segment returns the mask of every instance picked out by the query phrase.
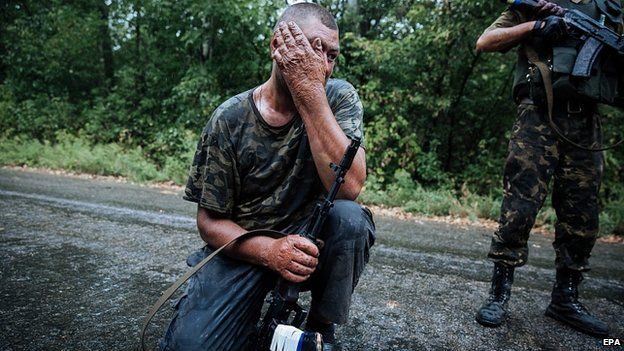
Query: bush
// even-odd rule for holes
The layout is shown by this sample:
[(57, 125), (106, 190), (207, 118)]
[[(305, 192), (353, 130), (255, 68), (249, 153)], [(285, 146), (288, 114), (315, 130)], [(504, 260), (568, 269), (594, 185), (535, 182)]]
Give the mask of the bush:
[(361, 201), (366, 203), (396, 207), (402, 207), (405, 211), (429, 215), (444, 216), (449, 215), (476, 218), (485, 218), (494, 219), (498, 218), (500, 210), (500, 201), (495, 198), (479, 195), (471, 192), (464, 186), (459, 194), (451, 190), (443, 188), (427, 189), (414, 182), (405, 170), (397, 170), (388, 186), (384, 186), (374, 175), (370, 176), (361, 195)]

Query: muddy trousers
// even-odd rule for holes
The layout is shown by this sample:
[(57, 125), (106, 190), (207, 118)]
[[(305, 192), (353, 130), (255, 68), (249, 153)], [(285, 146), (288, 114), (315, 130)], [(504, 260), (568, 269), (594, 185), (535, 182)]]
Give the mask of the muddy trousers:
[[(556, 212), (555, 239), (553, 244), (556, 254), (556, 267), (582, 271), (590, 269), (588, 261), (598, 233), (599, 216), (598, 195), (603, 175), (604, 162), (602, 153), (582, 150), (558, 139), (548, 122), (547, 111), (532, 104), (521, 104), (518, 108), (518, 118), (513, 128), (504, 171), (504, 192), (498, 229), (493, 236), (488, 257), (495, 262), (502, 262), (515, 267), (524, 265), (528, 258), (528, 250), (527, 241), (538, 212), (542, 206), (547, 195), (549, 184), (552, 177), (552, 203)], [(593, 108), (575, 113), (571, 113), (564, 107), (555, 109), (554, 118), (556, 124), (569, 138), (580, 144), (595, 147), (600, 144), (602, 138), (599, 119)]]
[[(261, 309), (266, 295), (275, 286), (277, 275), (266, 269), (229, 258), (223, 255), (219, 255), (190, 279), (184, 294), (175, 306), (175, 314), (160, 343), (161, 350), (172, 350), (235, 351), (244, 349), (260, 318)], [(370, 211), (351, 201), (338, 200), (331, 210), (319, 237), (325, 244), (321, 252), (317, 269), (304, 285), (304, 290), (311, 290), (312, 301), (310, 313), (335, 323), (342, 324), (347, 321), (353, 291), (369, 258), (369, 249), (374, 243), (375, 227)], [(187, 263), (192, 267), (213, 251), (205, 247), (188, 258)], [(282, 232), (297, 232), (295, 228), (288, 228)]]

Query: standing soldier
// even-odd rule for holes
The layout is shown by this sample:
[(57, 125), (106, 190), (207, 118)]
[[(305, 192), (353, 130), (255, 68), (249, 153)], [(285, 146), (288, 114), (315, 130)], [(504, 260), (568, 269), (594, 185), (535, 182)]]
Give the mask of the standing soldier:
[[(590, 150), (600, 146), (602, 139), (596, 108), (598, 102), (609, 100), (616, 94), (618, 76), (614, 71), (616, 66), (606, 55), (601, 55), (585, 85), (575, 85), (575, 78), (571, 74), (581, 41), (571, 37), (562, 17), (567, 9), (575, 9), (588, 15), (612, 29), (621, 31), (622, 13), (620, 0), (538, 0), (530, 6), (510, 7), (482, 34), (477, 43), (477, 51), (506, 51), (519, 44), (513, 91), (513, 97), (518, 107), (518, 117), (513, 128), (504, 171), (504, 195), (498, 229), (493, 236), (488, 256), (494, 263), (492, 283), (488, 299), (478, 311), (475, 319), (486, 327), (498, 327), (504, 319), (513, 281), (514, 268), (526, 264), (528, 256), (527, 241), (536, 216), (546, 197), (549, 181), (553, 178), (552, 202), (557, 214), (553, 247), (556, 253), (556, 279), (546, 315), (569, 325), (584, 333), (599, 337), (608, 336), (608, 325), (591, 315), (578, 300), (578, 286), (582, 278), (582, 272), (589, 270), (589, 258), (598, 233), (598, 196), (604, 165), (602, 153)], [(555, 98), (551, 101), (552, 115), (548, 111), (547, 91), (553, 92)], [(540, 72), (543, 67), (547, 67), (543, 78)], [(547, 75), (552, 77), (552, 85), (548, 84)], [(560, 133), (573, 142), (564, 140)]]

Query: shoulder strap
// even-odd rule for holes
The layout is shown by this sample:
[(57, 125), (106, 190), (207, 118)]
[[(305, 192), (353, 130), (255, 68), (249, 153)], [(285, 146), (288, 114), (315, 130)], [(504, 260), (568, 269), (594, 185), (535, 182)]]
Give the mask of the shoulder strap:
[(554, 98), (552, 82), (551, 72), (547, 65), (542, 61), (534, 48), (528, 45), (525, 45), (525, 52), (529, 61), (537, 67), (542, 77), (546, 94), (549, 123), (551, 127), (555, 132), (559, 138), (573, 146), (583, 150), (595, 152), (603, 151), (615, 148), (624, 142), (624, 140), (619, 140), (614, 146), (593, 148), (581, 145), (571, 140), (565, 136), (555, 123), (553, 119), (553, 110)]
[(265, 236), (275, 238), (285, 237), (287, 234), (272, 230), (261, 229), (247, 232), (229, 242), (215, 250), (215, 251), (189, 270), (167, 289), (160, 297), (155, 304), (151, 307), (143, 324), (140, 336), (141, 344), (141, 349), (145, 351), (145, 334), (151, 320), (160, 309), (183, 284), (192, 276), (210, 261), (225, 248), (236, 242), (240, 242), (256, 236)]

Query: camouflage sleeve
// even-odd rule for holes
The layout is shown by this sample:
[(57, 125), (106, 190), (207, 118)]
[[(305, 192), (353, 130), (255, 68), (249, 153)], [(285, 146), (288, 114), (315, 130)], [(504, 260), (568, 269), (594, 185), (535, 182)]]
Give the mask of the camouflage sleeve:
[(521, 12), (509, 8), (502, 12), (501, 14), (484, 32), (484, 34), (492, 30), (500, 28), (507, 28), (515, 26), (527, 21)]
[(335, 96), (330, 97), (332, 111), (339, 125), (348, 137), (357, 137), (362, 139), (362, 144), (364, 144), (363, 121), (363, 106), (355, 89), (351, 84), (345, 81), (339, 81), (328, 94)]
[(235, 202), (238, 172), (236, 166), (236, 159), (227, 126), (224, 121), (219, 118), (220, 110), (217, 109), (205, 127), (197, 146), (183, 198), (188, 201), (195, 202), (204, 208), (226, 215), (231, 215)]

